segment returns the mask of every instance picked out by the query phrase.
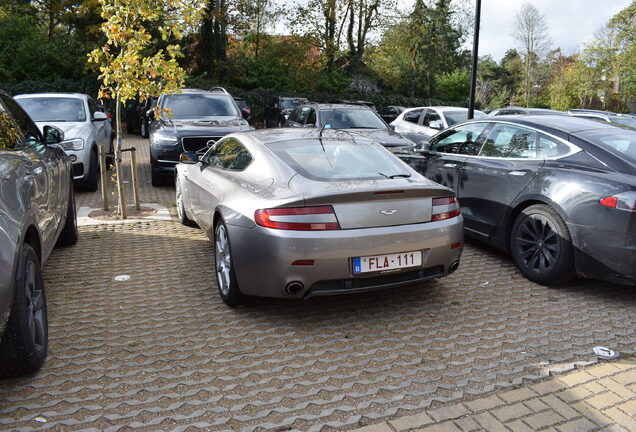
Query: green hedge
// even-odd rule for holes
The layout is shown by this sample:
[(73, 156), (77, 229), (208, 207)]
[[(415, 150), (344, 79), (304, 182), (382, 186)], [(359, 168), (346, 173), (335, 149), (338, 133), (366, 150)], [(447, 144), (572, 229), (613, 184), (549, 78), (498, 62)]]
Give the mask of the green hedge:
[(37, 81), (24, 81), (14, 84), (4, 83), (0, 83), (0, 89), (13, 96), (18, 94), (31, 93), (56, 92), (69, 92), (84, 93), (96, 98), (99, 90), (100, 84), (96, 79), (85, 78), (80, 80), (59, 79), (51, 82)]

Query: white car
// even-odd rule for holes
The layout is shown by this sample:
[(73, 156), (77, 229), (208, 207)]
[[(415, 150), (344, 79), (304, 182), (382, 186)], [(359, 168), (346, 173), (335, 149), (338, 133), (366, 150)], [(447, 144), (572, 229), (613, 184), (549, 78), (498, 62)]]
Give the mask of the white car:
[(41, 93), (18, 95), (14, 98), (36, 123), (42, 131), (43, 125), (53, 125), (64, 131), (64, 140), (59, 144), (69, 156), (72, 162), (72, 171), (74, 181), (88, 191), (94, 191), (98, 189), (99, 168), (98, 145), (103, 145), (107, 152), (112, 154), (113, 146), (113, 139), (112, 128), (107, 115), (101, 111), (98, 103), (88, 95), (75, 93)]
[[(453, 125), (467, 120), (468, 109), (460, 107), (434, 106), (432, 107), (420, 107), (405, 109), (391, 124), (395, 131), (419, 144), (440, 131)], [(474, 118), (477, 119), (487, 116), (482, 111), (474, 110)]]

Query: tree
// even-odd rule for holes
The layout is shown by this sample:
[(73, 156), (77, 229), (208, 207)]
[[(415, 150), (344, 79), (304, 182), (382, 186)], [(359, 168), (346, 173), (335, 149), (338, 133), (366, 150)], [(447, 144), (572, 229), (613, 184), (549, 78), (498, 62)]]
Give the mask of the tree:
[(529, 106), (533, 88), (536, 83), (536, 77), (537, 65), (539, 60), (550, 43), (546, 22), (544, 17), (531, 3), (524, 3), (515, 18), (515, 26), (512, 32), (512, 36), (516, 39), (521, 49), (524, 65), (524, 93), (525, 105)]
[(107, 40), (105, 45), (89, 53), (89, 61), (99, 67), (101, 84), (100, 98), (113, 98), (116, 102), (116, 140), (115, 153), (119, 198), (119, 210), (122, 218), (126, 218), (126, 212), (123, 193), (123, 181), (120, 164), (121, 156), (121, 105), (138, 96), (143, 99), (149, 95), (157, 96), (161, 93), (178, 91), (183, 85), (185, 73), (176, 60), (182, 55), (179, 45), (175, 43), (168, 43), (165, 49), (160, 49), (153, 53), (149, 52), (153, 45), (152, 36), (148, 29), (151, 24), (159, 29), (162, 40), (167, 42), (181, 39), (183, 29), (193, 25), (199, 18), (203, 5), (197, 0), (171, 0), (164, 2), (156, 2), (152, 0), (99, 0), (102, 10), (101, 14), (104, 21), (102, 28)]

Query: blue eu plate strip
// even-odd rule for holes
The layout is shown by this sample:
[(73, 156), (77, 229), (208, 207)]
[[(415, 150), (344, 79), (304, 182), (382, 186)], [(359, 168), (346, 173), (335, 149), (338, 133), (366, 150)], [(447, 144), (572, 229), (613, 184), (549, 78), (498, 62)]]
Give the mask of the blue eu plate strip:
[(360, 257), (355, 257), (353, 260), (353, 272), (355, 273), (359, 273), (361, 272), (361, 268)]

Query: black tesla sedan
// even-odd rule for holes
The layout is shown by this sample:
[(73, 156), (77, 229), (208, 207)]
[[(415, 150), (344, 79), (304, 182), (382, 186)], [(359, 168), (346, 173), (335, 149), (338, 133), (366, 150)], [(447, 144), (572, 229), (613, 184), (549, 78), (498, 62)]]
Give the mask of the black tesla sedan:
[(399, 156), (426, 177), (454, 189), (459, 199), (467, 234), (480, 239), (509, 252), (523, 274), (532, 281), (549, 285), (568, 281), (576, 276), (636, 285), (636, 132), (588, 120), (561, 116), (542, 116), (505, 117), (465, 122), (437, 134), (413, 153)]

